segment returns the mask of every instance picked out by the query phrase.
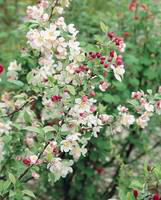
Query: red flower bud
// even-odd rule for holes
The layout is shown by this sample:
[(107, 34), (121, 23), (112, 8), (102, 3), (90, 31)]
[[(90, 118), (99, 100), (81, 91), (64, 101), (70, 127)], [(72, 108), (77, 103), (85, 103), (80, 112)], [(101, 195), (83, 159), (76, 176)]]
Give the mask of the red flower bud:
[(122, 38), (117, 37), (115, 40), (116, 47), (117, 46), (119, 46), (122, 42)]
[(93, 97), (97, 96), (95, 95), (97, 94), (93, 91), (91, 91), (89, 95)]
[(60, 96), (52, 96), (51, 99), (53, 102), (57, 102), (61, 100), (63, 98)]
[(128, 6), (128, 10), (130, 11), (134, 11), (136, 7), (137, 3), (137, 0), (131, 0), (131, 1)]
[(94, 59), (97, 57), (95, 53), (94, 53), (90, 56)]
[(89, 70), (85, 65), (80, 65), (79, 69), (81, 70), (79, 71), (86, 72)]
[(110, 57), (112, 57), (113, 59), (114, 55), (114, 51), (110, 51)]
[(133, 194), (136, 199), (137, 199), (139, 193), (138, 190), (134, 189), (133, 190)]
[(99, 58), (101, 59), (99, 60), (103, 60), (107, 59), (103, 56)]
[(153, 200), (159, 200), (160, 198), (159, 194), (157, 193), (156, 192), (153, 196)]
[(108, 66), (108, 64), (104, 64), (104, 68), (107, 68)]
[(103, 73), (104, 78), (105, 77), (106, 78), (108, 74), (105, 70)]
[(123, 32), (122, 36), (124, 37), (128, 37), (129, 36), (129, 32)]
[(109, 57), (107, 61), (110, 62), (112, 62), (112, 59), (114, 58), (110, 57)]
[(0, 65), (0, 74), (3, 73), (4, 69), (3, 65), (1, 63)]
[(91, 55), (95, 52), (89, 52), (89, 55)]
[(112, 32), (108, 32), (108, 36), (111, 41), (115, 36), (116, 35)]
[(104, 172), (104, 168), (102, 167), (97, 167), (96, 170), (98, 174), (102, 174)]
[(81, 71), (81, 69), (79, 67), (75, 69), (76, 74), (77, 73), (80, 73)]
[(31, 162), (29, 159), (23, 159), (23, 164), (29, 166)]
[(121, 58), (119, 57), (117, 57), (116, 60), (116, 64), (118, 65), (122, 65), (123, 63)]
[(101, 57), (101, 53), (97, 52), (96, 54), (97, 58), (100, 58)]

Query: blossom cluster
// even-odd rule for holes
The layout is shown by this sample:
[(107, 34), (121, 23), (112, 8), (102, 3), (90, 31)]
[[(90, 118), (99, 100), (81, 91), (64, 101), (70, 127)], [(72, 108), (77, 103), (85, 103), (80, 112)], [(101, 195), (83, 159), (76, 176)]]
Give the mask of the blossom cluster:
[(144, 129), (148, 126), (148, 123), (153, 115), (161, 115), (161, 87), (159, 87), (159, 89), (157, 93), (153, 94), (151, 90), (147, 90), (147, 94), (142, 91), (132, 92), (131, 97), (131, 98), (128, 102), (130, 106), (128, 108), (124, 106), (120, 105), (118, 107), (118, 115), (114, 116), (106, 115), (108, 114), (103, 115), (104, 121), (105, 123), (109, 123), (111, 132), (114, 133), (120, 133), (124, 130), (130, 128), (130, 126), (134, 125), (139, 128)]
[[(1, 128), (0, 133), (3, 141), (3, 136), (8, 135), (13, 135), (17, 126), (19, 131), (24, 134), (20, 136), (23, 143), (23, 151), (16, 155), (16, 160), (24, 165), (28, 167), (45, 165), (55, 176), (55, 181), (71, 172), (73, 163), (79, 159), (81, 155), (86, 156), (90, 139), (99, 135), (100, 131), (104, 124), (104, 120), (98, 111), (98, 104), (95, 91), (97, 88), (105, 92), (109, 85), (105, 75), (109, 72), (113, 71), (116, 78), (121, 81), (124, 73), (124, 68), (121, 54), (117, 56), (117, 51), (120, 53), (124, 51), (125, 45), (122, 38), (117, 37), (113, 35), (116, 41), (110, 39), (110, 43), (115, 43), (115, 50), (110, 49), (109, 55), (105, 55), (108, 49), (108, 37), (106, 46), (96, 53), (85, 53), (77, 39), (78, 31), (73, 24), (66, 24), (63, 16), (59, 16), (63, 13), (65, 7), (69, 7), (69, 1), (54, 1), (40, 0), (38, 4), (27, 8), (27, 23), (29, 30), (26, 35), (27, 41), (27, 47), (22, 50), (21, 60), (26, 60), (31, 57), (36, 61), (32, 67), (27, 69), (21, 61), (14, 60), (9, 64), (7, 75), (7, 79), (10, 83), (23, 85), (23, 89), (18, 93), (7, 92), (2, 95), (0, 105), (1, 109), (0, 126)], [(31, 175), (35, 178), (39, 177), (36, 171)], [(91, 58), (97, 57), (95, 64)], [(96, 78), (99, 78), (99, 86), (98, 88)], [(111, 68), (107, 66), (111, 63)], [(104, 76), (100, 77), (101, 72)], [(4, 156), (6, 152), (4, 147)], [(3, 69), (1, 65), (1, 73)], [(26, 78), (24, 78), (24, 70)]]
[[(110, 116), (106, 114), (99, 113), (96, 91), (98, 89), (104, 93), (110, 85), (110, 81), (108, 81), (108, 73), (112, 73), (117, 80), (121, 81), (125, 72), (122, 55), (125, 48), (125, 44), (122, 38), (118, 37), (112, 32), (107, 33), (107, 43), (96, 52), (91, 52), (85, 53), (77, 39), (78, 32), (74, 25), (65, 23), (64, 17), (60, 16), (63, 12), (63, 8), (60, 1), (51, 2), (46, 0), (42, 0), (35, 6), (29, 6), (27, 9), (29, 29), (26, 35), (27, 41), (27, 48), (23, 49), (21, 59), (26, 61), (31, 58), (35, 60), (33, 67), (27, 66), (16, 60), (10, 63), (7, 74), (7, 79), (12, 83), (17, 84), (22, 87), (16, 95), (12, 92), (7, 92), (2, 95), (0, 105), (0, 150), (3, 151), (3, 155), (7, 154), (3, 142), (3, 137), (9, 135), (15, 139), (15, 134), (21, 138), (16, 142), (23, 143), (22, 151), (16, 152), (16, 162), (20, 162), (27, 167), (40, 166), (45, 165), (54, 175), (55, 181), (71, 172), (73, 163), (78, 160), (81, 156), (86, 156), (89, 142), (92, 137), (98, 137), (102, 127), (110, 124), (112, 128), (113, 132), (120, 132), (122, 128), (129, 127), (135, 123), (142, 128), (146, 127), (147, 123), (154, 112), (161, 114), (161, 100), (156, 100), (158, 96), (147, 95), (142, 92), (136, 92), (132, 94), (132, 98), (135, 102), (135, 111), (139, 117), (135, 116), (125, 107), (121, 106), (117, 107), (119, 112), (118, 116)], [(36, 171), (31, 174), (36, 179), (40, 177)], [(65, 0), (62, 5), (69, 7), (69, 0)], [(3, 72), (3, 68), (0, 64), (0, 73)], [(24, 72), (26, 73), (24, 79)]]

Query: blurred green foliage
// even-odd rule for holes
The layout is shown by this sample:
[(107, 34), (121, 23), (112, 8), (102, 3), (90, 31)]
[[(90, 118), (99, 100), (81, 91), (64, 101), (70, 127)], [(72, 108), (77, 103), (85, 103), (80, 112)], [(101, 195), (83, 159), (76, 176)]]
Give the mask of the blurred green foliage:
[(0, 0), (0, 44), (1, 48), (0, 59), (0, 63), (3, 63), (7, 68), (7, 64), (11, 61), (10, 60), (14, 58), (14, 57), (17, 53), (20, 47), (21, 43), (24, 39), (24, 34), (22, 37), (22, 35), (18, 28), (21, 23), (23, 22), (25, 14), (25, 10), (27, 5), (33, 1), (29, 0), (25, 0), (21, 1), (17, 0)]

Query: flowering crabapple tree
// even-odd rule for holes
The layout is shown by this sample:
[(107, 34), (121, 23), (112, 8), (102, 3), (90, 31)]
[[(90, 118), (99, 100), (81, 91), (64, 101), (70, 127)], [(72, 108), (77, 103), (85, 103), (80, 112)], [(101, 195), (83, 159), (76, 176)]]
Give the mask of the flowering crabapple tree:
[[(54, 1), (40, 0), (36, 6), (28, 6), (25, 24), (28, 30), (26, 35), (27, 41), (26, 47), (22, 49), (20, 58), (11, 62), (8, 68), (7, 75), (7, 81), (11, 84), (16, 86), (15, 91), (7, 91), (1, 95), (0, 110), (0, 148), (1, 152), (0, 161), (1, 180), (0, 185), (0, 191), (1, 199), (24, 199), (27, 197), (36, 198), (33, 192), (28, 186), (28, 181), (40, 179), (43, 171), (47, 171), (50, 179), (55, 182), (61, 178), (65, 178), (68, 174), (73, 172), (73, 164), (78, 161), (80, 157), (87, 155), (91, 138), (98, 138), (102, 129), (112, 135), (119, 133), (132, 127), (144, 129), (146, 128), (151, 117), (155, 114), (161, 114), (161, 87), (155, 95), (149, 89), (146, 94), (143, 91), (133, 92), (129, 104), (129, 108), (122, 105), (118, 106), (118, 113), (111, 115), (106, 114), (100, 107), (96, 91), (109, 92), (111, 85), (111, 80), (114, 78), (121, 81), (125, 72), (122, 55), (126, 46), (122, 38), (117, 36), (112, 32), (108, 32), (106, 42), (96, 45), (97, 52), (85, 52), (80, 46), (77, 36), (78, 32), (73, 24), (66, 24), (63, 16), (64, 10), (70, 4), (69, 0), (52, 0)], [(107, 32), (106, 26), (102, 23), (101, 27), (104, 32)], [(0, 64), (0, 74), (4, 73), (4, 67)]]

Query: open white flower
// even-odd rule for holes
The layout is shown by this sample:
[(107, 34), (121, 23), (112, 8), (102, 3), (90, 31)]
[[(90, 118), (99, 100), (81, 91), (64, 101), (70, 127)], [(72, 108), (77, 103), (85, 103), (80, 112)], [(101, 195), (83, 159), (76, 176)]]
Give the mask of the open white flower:
[(69, 173), (72, 173), (73, 170), (71, 166), (73, 165), (73, 161), (71, 160), (63, 160), (60, 158), (54, 158), (50, 164), (48, 164), (48, 167), (53, 174), (54, 172), (55, 177), (55, 181), (59, 179), (60, 177), (64, 177), (62, 178), (67, 177), (65, 176)]
[(15, 59), (12, 63), (11, 61), (8, 68), (8, 71), (21, 71), (21, 64), (17, 64), (17, 62)]
[(33, 155), (29, 157), (29, 158), (31, 162), (31, 164), (36, 164), (36, 163), (38, 160), (38, 156), (37, 155)]
[(148, 124), (149, 119), (150, 120), (149, 116), (147, 112), (146, 112), (138, 118), (136, 120), (137, 125), (141, 127), (143, 130)]
[(113, 70), (115, 78), (119, 81), (121, 82), (124, 74), (125, 72), (124, 66), (122, 65), (120, 65), (116, 67), (113, 65), (111, 65), (111, 69)]
[(130, 125), (134, 124), (135, 120), (135, 117), (134, 116), (127, 113), (123, 113), (121, 116), (121, 117), (120, 121), (122, 125), (126, 126), (130, 126)]

